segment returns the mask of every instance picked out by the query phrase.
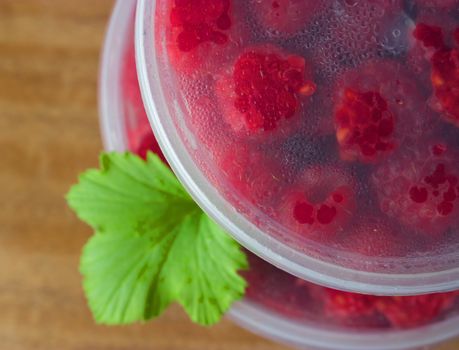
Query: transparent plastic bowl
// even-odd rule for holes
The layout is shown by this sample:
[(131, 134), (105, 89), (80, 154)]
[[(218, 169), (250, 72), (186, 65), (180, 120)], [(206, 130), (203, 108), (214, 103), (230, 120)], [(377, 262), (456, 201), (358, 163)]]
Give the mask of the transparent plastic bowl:
[[(229, 313), (229, 317), (240, 325), (257, 334), (301, 349), (336, 350), (394, 350), (425, 349), (429, 346), (459, 335), (459, 317), (455, 317), (431, 325), (410, 330), (402, 331), (389, 330), (381, 331), (360, 331), (334, 327), (320, 326), (310, 323), (299, 322), (281, 315), (259, 304), (246, 299), (235, 304)], [(106, 38), (101, 61), (101, 72), (99, 80), (99, 94), (100, 122), (105, 148), (112, 151), (123, 151), (129, 148), (125, 124), (125, 102), (121, 86), (122, 67), (124, 54), (129, 36), (129, 29), (136, 0), (119, 0), (116, 4), (110, 23)]]
[[(164, 153), (175, 173), (199, 205), (245, 247), (257, 255), (284, 270), (303, 279), (338, 289), (381, 295), (410, 295), (459, 289), (459, 258), (457, 243), (446, 244), (439, 250), (434, 249), (430, 252), (398, 257), (367, 257), (350, 252), (345, 248), (337, 248), (322, 244), (311, 243), (306, 250), (280, 228), (270, 222), (264, 213), (259, 213), (244, 202), (239, 209), (227, 200), (232, 194), (231, 188), (224, 188), (220, 192), (214, 184), (220, 181), (206, 155), (201, 152), (202, 147), (188, 128), (184, 121), (187, 117), (181, 92), (176, 89), (175, 79), (166, 68), (167, 60), (158, 48), (163, 52), (167, 50), (160, 30), (155, 30), (155, 9), (157, 0), (140, 0), (137, 7), (136, 32), (136, 52), (139, 78), (145, 107), (155, 134)], [(247, 218), (248, 211), (252, 219)]]

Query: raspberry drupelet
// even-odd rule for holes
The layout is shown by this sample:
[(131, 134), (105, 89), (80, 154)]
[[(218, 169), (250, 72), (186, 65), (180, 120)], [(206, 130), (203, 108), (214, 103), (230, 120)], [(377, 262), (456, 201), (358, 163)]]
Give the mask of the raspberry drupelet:
[(225, 120), (236, 133), (244, 135), (269, 134), (288, 135), (294, 128), (296, 118), (300, 109), (306, 105), (309, 97), (315, 93), (316, 86), (311, 77), (310, 68), (304, 58), (300, 56), (288, 54), (273, 46), (252, 47), (242, 53), (230, 67), (225, 70), (216, 85), (217, 94)]
[(402, 149), (398, 154), (382, 164), (371, 177), (377, 192), (381, 210), (389, 216), (400, 221), (404, 225), (417, 232), (421, 232), (430, 236), (442, 235), (448, 228), (456, 226), (459, 220), (459, 172), (458, 155), (454, 150), (450, 150), (444, 142), (424, 142)]

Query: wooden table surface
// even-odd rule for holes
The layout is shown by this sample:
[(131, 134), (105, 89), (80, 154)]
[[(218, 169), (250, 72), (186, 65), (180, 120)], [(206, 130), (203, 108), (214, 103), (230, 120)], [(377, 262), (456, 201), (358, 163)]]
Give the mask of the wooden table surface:
[[(81, 171), (97, 164), (97, 155), (102, 147), (99, 136), (96, 93), (99, 53), (113, 0), (0, 0), (0, 260), (0, 349), (5, 350), (69, 350), (138, 350), (143, 349), (182, 350), (287, 349), (247, 332), (227, 320), (210, 329), (201, 328), (190, 323), (182, 311), (175, 306), (158, 320), (146, 325), (111, 328), (98, 326), (93, 323), (82, 293), (79, 274), (77, 270), (80, 249), (91, 233), (89, 228), (80, 222), (66, 206), (63, 196)], [(439, 348), (443, 350), (459, 349), (459, 340)]]

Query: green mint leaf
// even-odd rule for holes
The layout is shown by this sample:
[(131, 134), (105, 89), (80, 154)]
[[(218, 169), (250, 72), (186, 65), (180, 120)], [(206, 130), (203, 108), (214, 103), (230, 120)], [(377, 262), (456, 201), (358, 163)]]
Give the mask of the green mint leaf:
[(152, 319), (161, 314), (168, 305), (175, 301), (182, 305), (193, 321), (205, 325), (217, 323), (234, 301), (242, 297), (247, 284), (237, 271), (247, 268), (247, 260), (237, 244), (194, 203), (169, 169), (156, 156), (149, 154), (146, 162), (131, 154), (110, 153), (101, 155), (101, 170), (89, 170), (80, 177), (80, 182), (71, 189), (67, 197), (70, 206), (77, 212), (78, 216), (95, 228), (96, 233), (85, 246), (81, 259), (80, 269), (84, 277), (84, 288), (90, 307), (97, 322), (105, 324), (123, 324)]

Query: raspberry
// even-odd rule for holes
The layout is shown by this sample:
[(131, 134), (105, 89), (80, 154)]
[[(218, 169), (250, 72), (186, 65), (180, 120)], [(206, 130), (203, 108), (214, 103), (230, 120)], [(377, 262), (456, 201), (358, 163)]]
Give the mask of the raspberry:
[(325, 310), (326, 314), (331, 317), (338, 317), (342, 319), (350, 319), (358, 317), (369, 316), (373, 315), (377, 312), (375, 304), (378, 297), (367, 295), (354, 293), (335, 290), (334, 289), (324, 288)]
[[(423, 76), (430, 73), (430, 82), (433, 89), (433, 95), (429, 105), (436, 111), (440, 112), (443, 119), (459, 127), (459, 49), (454, 47), (459, 45), (459, 21), (455, 18), (444, 11), (443, 12), (423, 10), (418, 17), (418, 22), (413, 32), (413, 36), (416, 41), (414, 46), (411, 51), (410, 56), (411, 63), (418, 67), (421, 67), (420, 72)], [(455, 3), (459, 6), (459, 1)]]
[(453, 306), (458, 294), (457, 292), (451, 292), (449, 293), (441, 293), (415, 296), (393, 297), (380, 297), (376, 303), (377, 308), (391, 323), (393, 327), (400, 328), (410, 328), (420, 326), (428, 323), (440, 317), (442, 313), (446, 311)]
[(422, 47), (425, 53), (424, 59), (429, 59), (436, 50), (442, 49), (447, 47), (451, 47), (455, 44), (454, 37), (454, 32), (459, 26), (459, 22), (457, 17), (451, 15), (448, 11), (427, 9), (421, 8), (416, 18), (415, 25), (411, 28), (412, 46), (416, 47), (418, 46)]
[(433, 56), (431, 60), (432, 68), (431, 77), (434, 93), (433, 108), (442, 113), (442, 117), (447, 121), (459, 127), (459, 49), (449, 49), (445, 48), (437, 51)]
[(191, 51), (201, 44), (207, 42), (212, 42), (216, 44), (225, 44), (228, 40), (228, 35), (224, 32), (231, 27), (231, 20), (229, 14), (230, 4), (230, 0), (215, 0), (211, 1), (207, 0), (176, 0), (170, 15), (171, 26), (180, 28), (180, 32), (177, 37), (177, 44), (180, 51), (185, 52)]
[(335, 121), (336, 135), (339, 145), (342, 159), (350, 161), (359, 161), (367, 163), (380, 161), (395, 150), (404, 140), (407, 136), (414, 137), (424, 132), (431, 119), (430, 113), (420, 107), (424, 104), (425, 98), (419, 90), (414, 79), (396, 62), (384, 61), (370, 63), (346, 74), (337, 84), (337, 103), (335, 113)]
[(393, 113), (389, 110), (387, 102), (379, 93), (374, 91), (363, 92), (358, 92), (351, 89), (346, 89), (340, 107), (335, 115), (335, 119), (337, 127), (337, 138), (341, 148), (341, 154), (344, 159), (353, 160), (357, 158), (367, 162), (373, 160), (380, 154), (391, 152), (395, 147), (393, 136), (395, 125), (395, 118)]
[(457, 161), (458, 157), (443, 143), (427, 143), (423, 142), (418, 144), (418, 148), (406, 147), (390, 160), (382, 164), (371, 177), (377, 191), (381, 210), (389, 216), (397, 219), (403, 224), (417, 231), (429, 234), (441, 234), (450, 227), (457, 224), (459, 220), (459, 167)]
[(281, 200), (280, 207), (280, 221), (288, 227), (297, 232), (308, 236), (312, 235), (321, 237), (333, 235), (342, 230), (352, 217), (355, 209), (355, 185), (349, 174), (347, 174), (345, 170), (331, 166), (314, 166), (305, 171), (295, 185), (288, 189)]
[(421, 9), (416, 17), (415, 25), (412, 29), (412, 35), (414, 44), (422, 47), (427, 54), (425, 57), (430, 58), (433, 52), (440, 49), (454, 45), (454, 32), (459, 23), (456, 17), (450, 15), (447, 11), (442, 11), (427, 9)]
[(364, 295), (360, 294), (340, 291), (326, 288), (324, 296), (325, 300), (325, 312), (330, 317), (338, 317), (346, 323), (353, 323), (357, 317), (369, 317), (376, 319), (379, 313), (385, 316), (392, 326), (398, 328), (408, 328), (417, 327), (428, 323), (436, 319), (453, 306), (458, 296), (458, 292), (443, 293), (414, 296), (393, 297)]
[(389, 296), (373, 296), (336, 290), (319, 286), (290, 275), (248, 252), (250, 270), (241, 273), (248, 283), (246, 295), (249, 300), (259, 303), (268, 308), (288, 317), (313, 319), (318, 320), (318, 315), (327, 317), (323, 321), (340, 325), (365, 328), (373, 327), (378, 329), (391, 327), (404, 329), (422, 326), (438, 319), (453, 309), (457, 304), (459, 292), (453, 292), (414, 296), (393, 297)]
[(229, 196), (234, 196), (234, 192), (237, 196), (241, 196), (259, 207), (263, 207), (267, 203), (274, 198), (275, 194), (280, 190), (280, 186), (282, 182), (282, 173), (275, 162), (261, 152), (246, 145), (233, 146), (229, 149), (217, 160), (219, 169), (222, 171), (224, 176), (229, 183)]
[(292, 34), (308, 25), (308, 24), (320, 11), (322, 4), (318, 1), (290, 0), (265, 0), (261, 1), (253, 1), (254, 12), (258, 17), (263, 27), (271, 33)]
[(168, 28), (166, 32), (169, 58), (173, 66), (181, 73), (192, 73), (198, 69), (202, 69), (211, 59), (223, 59), (229, 48), (234, 46), (240, 39), (241, 34), (235, 21), (236, 16), (234, 16), (235, 5), (232, 0), (172, 0), (170, 4), (167, 18), (162, 20), (168, 23), (159, 25)]
[(216, 91), (226, 120), (235, 132), (252, 135), (259, 133), (278, 131), (285, 134), (286, 130), (280, 125), (291, 123), (290, 119), (294, 119), (302, 105), (308, 102), (306, 98), (314, 94), (316, 87), (310, 78), (309, 69), (306, 64), (305, 59), (299, 56), (286, 54), (273, 47), (259, 47), (249, 49), (240, 55), (232, 67), (224, 73), (223, 77), (217, 82)]

